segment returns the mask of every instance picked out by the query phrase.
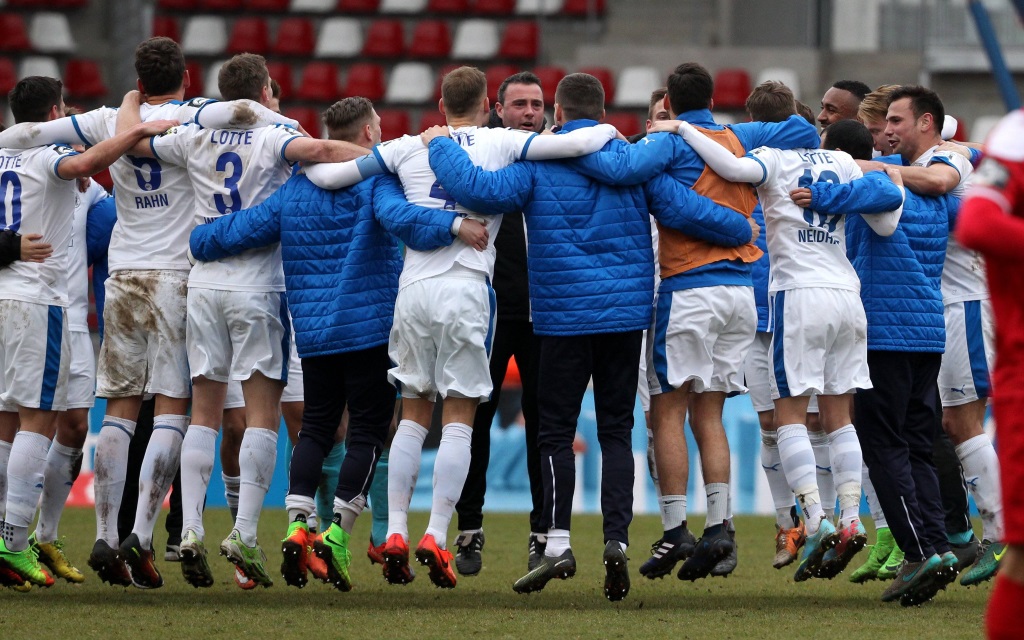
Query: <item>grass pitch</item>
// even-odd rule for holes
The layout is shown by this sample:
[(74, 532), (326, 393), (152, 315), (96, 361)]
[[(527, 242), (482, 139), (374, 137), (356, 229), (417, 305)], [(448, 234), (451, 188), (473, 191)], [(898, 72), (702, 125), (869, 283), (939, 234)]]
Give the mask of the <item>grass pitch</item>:
[[(885, 584), (852, 585), (844, 573), (834, 580), (792, 583), (793, 566), (777, 572), (770, 566), (774, 551), (772, 518), (738, 517), (739, 567), (732, 576), (685, 583), (671, 577), (652, 582), (639, 576), (638, 567), (648, 556), (648, 545), (660, 536), (660, 520), (651, 516), (638, 517), (631, 526), (630, 569), (633, 582), (629, 596), (622, 603), (609, 603), (603, 596), (602, 542), (600, 517), (574, 516), (573, 547), (579, 566), (575, 579), (551, 582), (541, 594), (515, 595), (510, 585), (526, 571), (527, 516), (486, 514), (484, 568), (479, 576), (460, 579), (454, 591), (436, 590), (422, 570), (410, 586), (389, 586), (364, 554), (370, 526), (369, 513), (360, 518), (353, 539), (353, 591), (344, 594), (314, 580), (302, 590), (286, 586), (278, 571), (281, 559), (279, 542), (287, 526), (283, 511), (266, 511), (259, 530), (276, 585), (244, 593), (232, 581), (232, 566), (222, 558), (210, 556), (217, 582), (211, 589), (197, 590), (185, 583), (176, 564), (158, 561), (166, 586), (153, 592), (102, 585), (86, 563), (96, 529), (92, 510), (68, 508), (61, 526), (70, 559), (88, 575), (84, 585), (59, 584), (25, 594), (0, 589), (0, 636), (18, 639), (99, 639), (276, 638), (512, 638), (516, 640), (556, 638), (698, 638), (702, 640), (753, 638), (836, 638), (877, 639), (982, 638), (983, 614), (992, 584), (967, 589), (955, 584), (923, 607), (907, 609), (878, 601)], [(227, 510), (210, 510), (206, 516), (207, 540), (213, 554), (230, 527)], [(426, 525), (425, 513), (410, 517), (414, 545)], [(161, 519), (156, 538), (159, 559), (165, 542)], [(866, 551), (854, 558), (854, 567), (866, 557)], [(699, 532), (699, 517), (691, 525)]]

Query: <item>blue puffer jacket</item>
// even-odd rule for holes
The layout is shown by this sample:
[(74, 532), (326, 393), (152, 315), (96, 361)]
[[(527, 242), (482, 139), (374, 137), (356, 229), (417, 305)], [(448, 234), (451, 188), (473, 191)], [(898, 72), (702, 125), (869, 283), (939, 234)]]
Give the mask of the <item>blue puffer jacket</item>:
[(769, 297), (768, 292), (770, 277), (770, 259), (767, 248), (766, 239), (766, 228), (763, 211), (759, 202), (752, 213), (752, 217), (759, 225), (760, 233), (754, 244), (764, 253), (758, 260), (750, 265), (758, 320), (757, 325), (757, 332), (766, 332), (770, 330), (769, 323)]
[(304, 175), (294, 176), (261, 204), (197, 227), (191, 234), (190, 248), (196, 259), (210, 261), (281, 241), (288, 300), (300, 358), (368, 349), (386, 343), (391, 329), (402, 259), (399, 244), (389, 231), (416, 250), (428, 250), (452, 244), (450, 229), (456, 213), (437, 209), (428, 209), (408, 204), (397, 179), (389, 176), (371, 178), (346, 189), (327, 191), (314, 186)]
[[(665, 175), (650, 182), (658, 186), (611, 187), (578, 173), (568, 162), (522, 162), (494, 173), (478, 169), (456, 143), (441, 137), (430, 142), (430, 165), (447, 193), (468, 208), (485, 214), (523, 210), (528, 229), (528, 261), (531, 302), (535, 332), (540, 335), (581, 335), (646, 329), (649, 325), (653, 293), (653, 264), (648, 207), (661, 209), (671, 225), (736, 246), (750, 240), (750, 229), (745, 219), (699, 196)], [(591, 120), (575, 120), (561, 128), (565, 132), (597, 124)], [(604, 147), (611, 150), (628, 143), (616, 140)], [(698, 202), (690, 211), (686, 204)]]
[[(920, 352), (942, 353), (945, 347), (945, 325), (940, 283), (951, 219), (959, 205), (959, 199), (953, 196), (929, 197), (917, 195), (907, 189), (900, 221), (893, 235), (886, 238), (875, 234), (860, 215), (846, 216), (847, 253), (861, 280), (861, 295), (868, 323), (868, 350), (881, 351)], [(812, 208), (823, 213), (835, 213), (852, 208), (849, 203), (862, 202), (872, 194), (863, 191), (871, 186), (863, 180), (847, 184), (816, 183), (812, 188)]]

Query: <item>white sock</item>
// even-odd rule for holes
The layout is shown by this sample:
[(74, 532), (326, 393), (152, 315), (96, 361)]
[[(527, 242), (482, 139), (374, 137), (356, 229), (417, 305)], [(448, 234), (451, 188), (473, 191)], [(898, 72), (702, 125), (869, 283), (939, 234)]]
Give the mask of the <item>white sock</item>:
[(1004, 541), (1002, 502), (1001, 496), (999, 460), (988, 435), (984, 433), (966, 440), (955, 448), (963, 469), (965, 480), (974, 498), (983, 522), (983, 539), (995, 541)]
[(334, 499), (334, 511), (336, 516), (340, 516), (339, 523), (342, 529), (351, 535), (356, 519), (366, 507), (366, 495), (358, 495), (350, 502), (342, 500), (336, 496)]
[(138, 501), (133, 531), (138, 537), (143, 549), (148, 549), (152, 544), (153, 532), (162, 507), (163, 502), (179, 468), (182, 443), (190, 418), (183, 415), (160, 414), (154, 417), (154, 428), (144, 456), (140, 471)]
[(777, 431), (778, 445), (783, 468), (789, 485), (800, 504), (805, 516), (805, 525), (809, 536), (817, 532), (820, 518), (823, 514), (816, 478), (814, 454), (804, 424), (791, 424), (780, 427)]
[(126, 479), (129, 444), (136, 428), (136, 421), (109, 416), (105, 416), (97, 440), (94, 459), (94, 497), (97, 520), (97, 539), (103, 540), (111, 547), (116, 549), (119, 545), (117, 521)]
[(247, 427), (243, 436), (239, 455), (240, 477), (239, 506), (234, 528), (239, 532), (243, 544), (250, 547), (256, 544), (258, 522), (265, 497), (271, 483), (276, 462), (278, 433), (274, 430), (256, 427)]
[(827, 435), (832, 469), (832, 475), (839, 502), (841, 526), (846, 526), (859, 519), (861, 492), (861, 483), (863, 464), (860, 443), (853, 424), (848, 424)]
[(0, 441), (0, 521), (2, 521), (6, 512), (7, 492), (7, 470), (9, 462), (12, 443), (4, 441)]
[(837, 497), (837, 482), (834, 477), (834, 469), (830, 455), (829, 435), (822, 431), (808, 431), (808, 435), (814, 455), (816, 471), (816, 482), (818, 487), (822, 508), (827, 517), (831, 518), (834, 514)]
[(420, 468), (423, 444), (428, 432), (426, 428), (410, 420), (402, 420), (396, 430), (389, 453), (388, 478), (388, 539), (397, 532), (408, 542), (408, 512), (409, 506)]
[(439, 548), (445, 549), (448, 528), (468, 475), (471, 457), (472, 427), (462, 423), (451, 423), (444, 425), (434, 467), (432, 508), (426, 533), (433, 536)]
[(200, 540), (204, 540), (203, 513), (207, 490), (212, 472), (216, 451), (217, 430), (201, 425), (193, 424), (188, 427), (182, 443), (180, 456), (182, 495), (183, 523), (182, 537), (189, 530), (193, 531)]
[(556, 557), (560, 555), (570, 548), (570, 531), (561, 529), (549, 529), (547, 536), (547, 540), (544, 555), (548, 557)]
[(659, 508), (663, 525), (663, 532), (680, 526), (686, 521), (687, 501), (687, 495), (664, 495), (659, 498)]
[(705, 529), (721, 524), (728, 518), (729, 488), (729, 483), (709, 483), (705, 485), (707, 496), (707, 515), (705, 525)]
[(233, 515), (237, 514), (239, 490), (241, 481), (239, 476), (228, 476), (222, 472), (222, 479), (225, 489), (225, 499), (227, 504)]
[[(5, 519), (5, 540), (10, 551), (21, 551), (28, 547), (28, 529), (34, 516), (43, 487), (44, 472), (50, 441), (46, 436), (26, 431), (18, 431), (12, 444), (11, 457), (8, 467), (8, 501)], [(11, 530), (11, 538), (7, 539), (8, 530)]]
[(287, 511), (289, 523), (294, 522), (298, 516), (303, 516), (306, 520), (308, 526), (308, 520), (310, 515), (315, 512), (316, 505), (313, 497), (306, 496), (295, 494), (287, 494), (285, 500), (285, 507)]
[(864, 494), (876, 529), (888, 528), (887, 520), (878, 500), (875, 490), (869, 476), (869, 471), (866, 464), (862, 468), (862, 490)]
[(791, 511), (794, 504), (794, 497), (786, 478), (782, 465), (777, 439), (776, 431), (761, 430), (761, 437), (760, 460), (767, 480), (777, 517), (777, 525), (781, 528), (788, 529), (793, 526)]
[(83, 453), (82, 449), (67, 447), (54, 440), (46, 457), (42, 495), (40, 503), (39, 517), (35, 531), (37, 542), (51, 542), (57, 539), (58, 526), (64, 507), (73, 485), (76, 468), (80, 468)]

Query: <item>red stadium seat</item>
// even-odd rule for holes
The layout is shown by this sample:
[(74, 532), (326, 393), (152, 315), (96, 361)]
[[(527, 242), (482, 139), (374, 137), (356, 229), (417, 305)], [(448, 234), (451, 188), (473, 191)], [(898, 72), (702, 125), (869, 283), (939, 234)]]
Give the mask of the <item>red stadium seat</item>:
[(297, 91), (297, 97), (301, 100), (324, 102), (333, 102), (337, 100), (340, 94), (337, 68), (333, 63), (320, 61), (309, 62), (304, 68)]
[(423, 113), (419, 122), (419, 126), (418, 131), (421, 132), (432, 126), (439, 125), (445, 125), (447, 124), (445, 115), (436, 110), (431, 110)]
[(713, 99), (715, 107), (721, 109), (735, 109), (740, 110), (745, 108), (745, 103), (752, 89), (750, 77), (747, 71), (743, 69), (722, 69), (715, 73)]
[(167, 37), (179, 43), (181, 41), (179, 24), (176, 18), (164, 15), (158, 15), (153, 18), (152, 33), (152, 37)]
[(105, 97), (109, 93), (103, 80), (99, 64), (95, 60), (73, 59), (68, 61), (64, 75), (64, 85), (70, 98), (93, 99)]
[(14, 62), (8, 58), (0, 58), (0, 95), (5, 95), (15, 86), (18, 81), (17, 71)]
[(184, 97), (187, 99), (204, 96), (204, 71), (202, 65), (197, 62), (186, 62), (186, 71), (188, 74), (190, 83), (188, 88), (186, 88)]
[(234, 12), (242, 9), (242, 0), (199, 0), (197, 8), (201, 11), (215, 11)]
[[(108, 169), (104, 169), (103, 171), (91, 177), (98, 183), (109, 192), (113, 190), (113, 181)], [(91, 319), (90, 321), (90, 327), (94, 326)]]
[(361, 96), (373, 101), (381, 100), (385, 93), (384, 73), (381, 66), (373, 63), (358, 63), (350, 65), (343, 93), (345, 97)]
[(363, 56), (385, 58), (400, 58), (405, 54), (404, 27), (401, 20), (382, 19), (374, 21), (370, 26), (367, 34), (363, 50)]
[(303, 129), (312, 137), (320, 137), (322, 125), (321, 114), (316, 109), (307, 107), (292, 107), (284, 110), (284, 115), (289, 118), (296, 120)]
[(379, 7), (380, 0), (339, 0), (338, 5), (338, 12), (343, 13), (349, 12), (354, 13), (373, 13), (377, 11)]
[(0, 40), (0, 51), (19, 52), (26, 52), (32, 49), (24, 19), (20, 14), (15, 14), (5, 13), (0, 15), (0, 32), (3, 36)]
[(476, 0), (473, 10), (475, 14), (499, 16), (510, 16), (514, 13), (515, 5), (515, 0)]
[(276, 13), (279, 12), (288, 12), (291, 0), (245, 0), (245, 7), (247, 11)]
[(191, 11), (197, 8), (197, 0), (159, 0), (157, 7), (162, 10), (183, 11)]
[(638, 117), (632, 113), (612, 113), (605, 116), (604, 123), (611, 124), (617, 128), (624, 136), (628, 137), (639, 133), (643, 130), (640, 125)]
[(550, 106), (554, 104), (554, 96), (557, 85), (566, 74), (563, 68), (551, 66), (535, 67), (532, 71), (540, 80), (546, 106)]
[(432, 13), (456, 15), (465, 15), (469, 10), (469, 0), (429, 0), (427, 8), (428, 12)]
[(595, 76), (603, 85), (605, 92), (605, 100), (606, 104), (612, 103), (615, 95), (615, 84), (612, 73), (608, 68), (602, 67), (586, 67), (578, 70), (578, 72)]
[(446, 22), (439, 20), (425, 20), (418, 23), (414, 30), (411, 44), (408, 53), (411, 58), (447, 58), (450, 52), (452, 43), (450, 31)]
[(381, 121), (381, 140), (385, 141), (397, 138), (412, 132), (408, 112), (404, 110), (387, 110), (383, 109), (378, 111)]
[(441, 99), (441, 88), (444, 76), (453, 70), (460, 67), (462, 65), (450, 63), (443, 66), (438, 74), (437, 79), (434, 98), (436, 102)]
[(266, 63), (271, 78), (277, 81), (281, 88), (280, 100), (285, 100), (289, 98), (293, 95), (293, 75), (291, 63), (276, 61)]
[(273, 52), (278, 55), (293, 56), (311, 56), (315, 45), (315, 34), (312, 22), (304, 18), (285, 18), (280, 22), (273, 47)]
[(565, 0), (563, 11), (564, 15), (576, 17), (584, 17), (589, 15), (593, 4), (593, 9), (597, 15), (602, 16), (605, 14), (606, 6), (605, 0)]
[(232, 26), (226, 50), (227, 54), (231, 55), (243, 53), (265, 54), (269, 48), (269, 34), (266, 21), (262, 18), (244, 17), (236, 20)]
[(537, 58), (539, 51), (539, 33), (537, 23), (532, 21), (516, 21), (508, 23), (501, 41), (498, 55), (503, 58), (521, 60), (533, 60)]
[(513, 65), (509, 65), (501, 64), (488, 67), (485, 73), (487, 80), (487, 95), (492, 104), (496, 101), (498, 89), (503, 81), (510, 76), (517, 73), (521, 70)]

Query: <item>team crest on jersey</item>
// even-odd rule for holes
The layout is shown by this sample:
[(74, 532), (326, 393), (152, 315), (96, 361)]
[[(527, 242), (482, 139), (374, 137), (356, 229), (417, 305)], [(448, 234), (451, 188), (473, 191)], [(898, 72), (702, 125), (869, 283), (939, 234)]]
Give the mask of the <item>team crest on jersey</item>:
[(1009, 170), (1001, 163), (997, 160), (991, 157), (986, 157), (978, 167), (974, 174), (974, 184), (976, 185), (993, 187), (999, 189), (1005, 188), (1009, 181), (1010, 177)]
[(61, 144), (53, 144), (51, 146), (55, 152), (61, 155), (76, 153), (73, 148), (67, 145)]
[(184, 103), (185, 106), (193, 107), (197, 108), (216, 101), (208, 98), (201, 97), (197, 97), (189, 100)]

